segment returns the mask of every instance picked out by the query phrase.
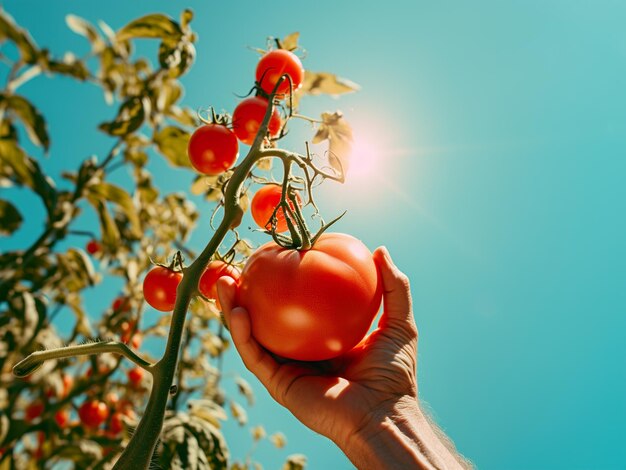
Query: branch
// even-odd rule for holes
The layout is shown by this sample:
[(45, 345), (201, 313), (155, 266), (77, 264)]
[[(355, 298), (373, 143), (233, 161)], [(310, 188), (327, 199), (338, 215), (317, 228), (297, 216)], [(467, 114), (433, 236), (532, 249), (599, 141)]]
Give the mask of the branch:
[(138, 355), (125, 344), (117, 341), (112, 340), (81, 345), (70, 346), (42, 351), (38, 351), (31, 354), (13, 367), (13, 374), (17, 377), (25, 377), (36, 371), (45, 361), (50, 360), (61, 359), (86, 355), (94, 355), (104, 353), (112, 353), (122, 355), (144, 369), (151, 373), (153, 365)]

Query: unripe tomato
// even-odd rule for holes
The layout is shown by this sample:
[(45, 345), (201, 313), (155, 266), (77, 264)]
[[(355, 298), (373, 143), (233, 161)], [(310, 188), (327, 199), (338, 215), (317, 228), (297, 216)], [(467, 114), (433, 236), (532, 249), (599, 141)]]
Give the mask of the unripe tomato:
[(65, 428), (69, 422), (70, 418), (70, 414), (68, 410), (66, 409), (61, 409), (56, 412), (54, 416), (55, 421), (60, 428)]
[(326, 360), (340, 355), (350, 350), (364, 338), (380, 307), (382, 295), (382, 283), (371, 253), (361, 241), (349, 235), (337, 233), (328, 233), (321, 236), (310, 250), (302, 251), (282, 248), (272, 241), (257, 249), (249, 258), (242, 272), (238, 294), (238, 304), (247, 309), (250, 315), (253, 335), (259, 343), (275, 354), (295, 360), (312, 361)]
[(128, 379), (132, 386), (136, 387), (140, 385), (142, 381), (144, 375), (144, 371), (141, 367), (136, 367), (131, 369), (127, 372), (127, 375)]
[[(257, 66), (256, 73), (256, 81), (260, 83), (261, 87), (266, 93), (270, 94), (278, 81), (283, 74), (288, 74), (292, 82), (293, 90), (299, 89), (304, 79), (304, 70), (300, 59), (292, 52), (282, 49), (268, 51), (260, 60)], [(280, 85), (276, 91), (276, 95), (288, 95), (290, 90), (290, 83), (286, 78)]]
[(237, 268), (229, 264), (219, 260), (215, 260), (210, 262), (204, 272), (201, 276), (198, 284), (198, 288), (202, 295), (210, 299), (215, 299), (217, 308), (221, 310), (221, 307), (217, 293), (217, 289), (216, 285), (217, 281), (220, 277), (226, 276), (230, 277), (236, 281), (240, 278), (240, 273)]
[[(282, 186), (275, 184), (269, 184), (262, 187), (255, 193), (251, 202), (251, 211), (253, 218), (258, 225), (267, 230), (271, 229), (270, 219), (274, 210), (280, 202), (282, 194)], [(288, 228), (283, 209), (281, 207), (276, 214), (276, 232), (285, 232)], [(296, 200), (301, 206), (301, 199), (298, 193), (296, 193)], [(289, 206), (293, 209), (295, 205), (288, 199)]]
[[(232, 122), (234, 132), (239, 140), (244, 143), (250, 145), (252, 144), (257, 134), (266, 112), (269, 103), (266, 98), (258, 97), (250, 97), (245, 99), (238, 104), (233, 113)], [(268, 132), (271, 137), (276, 137), (280, 131), (281, 125), (281, 119), (277, 109), (274, 108), (268, 124)]]
[(105, 402), (97, 400), (87, 400), (79, 408), (78, 413), (81, 421), (87, 428), (96, 429), (104, 422), (105, 422), (109, 415), (109, 410)]
[(93, 255), (100, 252), (102, 248), (101, 244), (97, 241), (92, 239), (88, 242), (86, 246), (86, 250), (89, 254)]
[(238, 143), (237, 138), (233, 132), (223, 125), (217, 124), (207, 124), (195, 130), (190, 139), (188, 145), (188, 156), (193, 167), (199, 172), (208, 175), (219, 175), (229, 169), (234, 163), (238, 156)]
[(41, 416), (44, 410), (44, 404), (40, 401), (36, 401), (31, 403), (26, 407), (25, 412), (25, 419), (27, 422), (31, 422)]
[(183, 276), (182, 274), (161, 266), (155, 266), (146, 276), (143, 283), (143, 291), (144, 297), (148, 304), (157, 310), (164, 312), (172, 311), (175, 305), (176, 299), (176, 290)]

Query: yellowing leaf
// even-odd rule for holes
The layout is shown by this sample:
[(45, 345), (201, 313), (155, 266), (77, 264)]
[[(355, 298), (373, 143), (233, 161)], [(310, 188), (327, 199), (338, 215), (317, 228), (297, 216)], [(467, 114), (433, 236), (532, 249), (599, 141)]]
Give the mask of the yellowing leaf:
[(161, 38), (175, 44), (182, 37), (182, 32), (179, 25), (174, 21), (165, 15), (161, 14), (150, 14), (132, 21), (117, 32), (117, 37), (118, 41), (123, 41), (135, 38)]
[(346, 93), (354, 92), (359, 90), (360, 86), (349, 80), (339, 77), (335, 74), (324, 72), (313, 72), (306, 69), (304, 80), (299, 92), (299, 93), (312, 95), (327, 94), (335, 96)]
[(245, 410), (242, 406), (235, 402), (231, 400), (230, 403), (230, 409), (231, 413), (240, 425), (246, 424), (247, 420), (247, 414)]
[(165, 156), (171, 164), (177, 167), (191, 167), (187, 152), (187, 148), (190, 137), (188, 132), (180, 128), (173, 126), (166, 126), (154, 135), (153, 139), (158, 148), (159, 152)]
[(42, 114), (25, 98), (17, 95), (7, 97), (8, 107), (19, 117), (26, 127), (28, 134), (32, 142), (43, 147), (47, 151), (49, 147), (49, 140), (46, 122)]
[(300, 33), (299, 32), (295, 32), (288, 35), (280, 41), (281, 45), (282, 48), (291, 51), (297, 49), (298, 45), (298, 42)]
[(286, 444), (286, 438), (284, 434), (280, 432), (277, 432), (270, 436), (269, 440), (271, 441), (273, 445), (280, 449), (282, 449)]
[(99, 129), (113, 136), (124, 136), (138, 129), (144, 121), (145, 115), (144, 105), (140, 97), (135, 96), (130, 98), (122, 104), (115, 119), (110, 122), (106, 122), (99, 125)]
[(353, 137), (351, 128), (340, 111), (333, 113), (322, 113), (322, 123), (312, 141), (314, 144), (323, 142), (325, 140), (329, 140), (328, 158), (330, 165), (340, 174), (345, 176), (349, 166), (349, 159)]

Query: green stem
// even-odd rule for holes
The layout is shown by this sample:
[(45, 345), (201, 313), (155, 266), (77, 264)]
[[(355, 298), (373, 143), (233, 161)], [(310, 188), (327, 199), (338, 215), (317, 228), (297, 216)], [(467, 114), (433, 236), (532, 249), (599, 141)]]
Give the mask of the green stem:
[(79, 345), (34, 352), (13, 367), (13, 374), (18, 377), (25, 377), (31, 374), (39, 368), (45, 361), (79, 356), (84, 355), (94, 355), (104, 353), (115, 353), (123, 356), (130, 360), (139, 366), (151, 372), (152, 364), (142, 358), (133, 351), (126, 345), (117, 341), (105, 341), (101, 342)]

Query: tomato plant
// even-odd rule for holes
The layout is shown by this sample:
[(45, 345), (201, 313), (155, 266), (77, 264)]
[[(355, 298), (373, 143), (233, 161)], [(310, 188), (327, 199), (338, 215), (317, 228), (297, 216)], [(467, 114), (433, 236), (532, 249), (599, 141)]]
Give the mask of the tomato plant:
[(238, 294), (239, 304), (248, 310), (251, 318), (253, 335), (266, 348), (276, 354), (290, 359), (310, 361), (325, 360), (341, 355), (355, 346), (366, 334), (378, 311), (382, 296), (382, 285), (370, 252), (362, 242), (349, 235), (337, 233), (322, 234), (311, 249), (301, 251), (284, 248), (273, 242), (266, 243), (251, 255), (242, 272)]
[[(300, 59), (293, 53), (287, 50), (282, 49), (278, 49), (267, 52), (260, 60), (256, 69), (256, 80), (264, 91), (269, 94), (272, 92), (277, 82), (283, 74), (288, 74), (292, 82), (293, 90), (297, 90), (301, 85), (304, 79), (304, 70)], [(276, 93), (278, 96), (289, 94), (290, 89), (290, 85), (289, 81), (285, 79), (277, 88)]]
[[(257, 224), (267, 230), (271, 230), (271, 225), (270, 220), (275, 209), (280, 203), (282, 195), (282, 186), (275, 184), (269, 184), (262, 187), (255, 193), (251, 202), (251, 211), (253, 218)], [(285, 232), (288, 228), (283, 208), (279, 208), (276, 212), (276, 232)], [(295, 197), (298, 204), (301, 205), (301, 198), (296, 191)], [(292, 201), (288, 200), (288, 204), (293, 210), (294, 206)]]
[(95, 400), (87, 400), (79, 407), (78, 412), (82, 424), (88, 428), (95, 429), (105, 422), (109, 415), (109, 409), (106, 403), (102, 401), (94, 399)]
[(236, 281), (240, 278), (240, 271), (234, 266), (219, 260), (215, 260), (210, 262), (200, 278), (198, 285), (198, 289), (203, 296), (209, 299), (214, 299), (218, 308), (221, 309), (221, 307), (217, 293), (217, 280), (221, 277), (225, 276), (230, 277)]
[[(252, 144), (257, 134), (266, 112), (268, 105), (268, 100), (259, 96), (247, 98), (240, 102), (235, 109), (233, 113), (232, 122), (234, 132), (239, 140), (244, 143), (250, 145)], [(279, 112), (274, 107), (268, 126), (268, 132), (270, 137), (276, 137), (280, 130), (282, 124)]]
[(211, 123), (198, 128), (194, 132), (190, 138), (187, 151), (192, 166), (199, 172), (208, 175), (218, 175), (229, 169), (237, 159), (239, 151), (237, 137), (233, 132), (224, 125)]
[(161, 266), (155, 266), (146, 276), (143, 283), (143, 292), (145, 300), (155, 309), (163, 312), (167, 312), (173, 310), (176, 300), (176, 291), (179, 284), (183, 277), (182, 273), (174, 271), (168, 268)]

